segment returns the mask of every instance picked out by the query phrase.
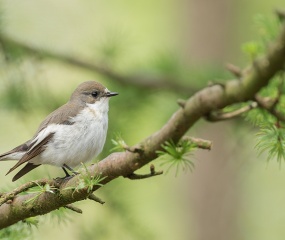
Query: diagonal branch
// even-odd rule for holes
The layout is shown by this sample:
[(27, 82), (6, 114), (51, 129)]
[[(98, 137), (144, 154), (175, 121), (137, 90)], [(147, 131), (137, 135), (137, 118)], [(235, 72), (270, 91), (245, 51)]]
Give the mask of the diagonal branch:
[(249, 111), (253, 109), (258, 107), (258, 105), (256, 102), (252, 102), (247, 105), (234, 111), (230, 112), (224, 112), (221, 110), (216, 111), (212, 111), (208, 114), (207, 114), (205, 118), (209, 121), (212, 122), (227, 120), (231, 119), (236, 118)]
[(0, 206), (5, 203), (9, 200), (11, 200), (17, 195), (20, 193), (26, 192), (29, 189), (38, 186), (43, 186), (47, 184), (48, 184), (52, 186), (57, 187), (58, 185), (58, 183), (57, 183), (52, 180), (44, 179), (40, 179), (42, 180), (33, 181), (26, 183), (10, 192), (9, 193), (5, 193), (1, 194), (0, 199)]
[[(267, 85), (269, 81), (276, 73), (284, 68), (285, 60), (285, 25), (283, 25), (280, 35), (272, 44), (266, 55), (255, 60), (253, 64), (244, 73), (241, 79), (229, 80), (224, 86), (216, 85), (204, 88), (185, 101), (183, 108), (179, 108), (162, 128), (147, 138), (143, 140), (133, 147), (144, 150), (137, 152), (119, 152), (111, 154), (97, 164), (91, 165), (88, 170), (92, 176), (100, 175), (103, 180), (99, 184), (105, 184), (121, 176), (127, 176), (156, 158), (156, 151), (161, 149), (161, 145), (166, 141), (171, 139), (176, 142), (200, 119), (211, 111), (223, 108), (231, 104), (253, 100), (255, 95), (262, 87)], [(69, 204), (86, 199), (90, 194), (87, 189), (81, 189), (77, 191), (71, 190), (76, 187), (83, 173), (61, 183), (57, 192), (53, 194), (48, 192), (42, 194), (32, 202), (27, 200), (33, 198), (35, 194), (19, 195), (15, 196), (11, 204), (4, 203), (0, 208), (0, 229), (4, 228), (26, 218), (48, 213), (60, 207), (63, 207)], [(102, 186), (95, 185), (92, 190), (95, 191)]]
[(83, 212), (81, 209), (76, 207), (71, 204), (69, 204), (63, 207), (66, 208), (75, 212), (82, 214)]
[(93, 193), (89, 195), (88, 198), (89, 199), (99, 203), (103, 205), (105, 202), (98, 197), (97, 196), (96, 197)]
[(12, 48), (23, 52), (27, 54), (49, 59), (55, 60), (93, 72), (99, 73), (103, 76), (110, 78), (118, 82), (123, 85), (134, 86), (142, 88), (154, 90), (159, 89), (169, 90), (180, 93), (190, 95), (188, 94), (194, 93), (197, 89), (188, 86), (182, 85), (177, 83), (177, 80), (166, 77), (162, 77), (138, 76), (134, 76), (124, 75), (113, 70), (101, 64), (93, 62), (95, 60), (84, 60), (77, 56), (71, 56), (50, 51), (38, 48), (28, 44), (10, 38), (0, 33), (0, 43), (5, 50), (5, 48), (9, 49)]

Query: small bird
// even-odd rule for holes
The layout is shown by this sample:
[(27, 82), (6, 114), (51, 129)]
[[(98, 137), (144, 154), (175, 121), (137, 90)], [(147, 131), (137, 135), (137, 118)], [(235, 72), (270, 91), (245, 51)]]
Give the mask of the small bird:
[(5, 153), (0, 155), (0, 161), (5, 160), (18, 160), (18, 162), (10, 169), (6, 175), (21, 165), (25, 163), (27, 164), (13, 177), (12, 181), (15, 181), (24, 175), (42, 164), (47, 164), (60, 167), (64, 170), (66, 177), (70, 176), (66, 168), (76, 174), (73, 168), (80, 164), (88, 161), (97, 156), (102, 150), (105, 143), (108, 125), (109, 98), (119, 94), (115, 92), (111, 92), (100, 83), (93, 81), (88, 81), (80, 84), (72, 94), (70, 100), (65, 104), (47, 116), (45, 120), (41, 123), (35, 135), (28, 141)]

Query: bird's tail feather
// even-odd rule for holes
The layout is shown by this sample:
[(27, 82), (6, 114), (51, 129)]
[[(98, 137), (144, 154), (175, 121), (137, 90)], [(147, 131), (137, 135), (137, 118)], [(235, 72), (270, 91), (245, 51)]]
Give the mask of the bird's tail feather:
[(12, 180), (13, 182), (17, 180), (18, 179), (32, 170), (37, 167), (41, 165), (42, 164), (36, 165), (32, 163), (28, 163), (24, 166), (26, 167), (24, 167), (14, 176)]
[(10, 152), (12, 151), (5, 153), (0, 155), (0, 161), (14, 160), (18, 160), (22, 158), (21, 157), (26, 153), (24, 152)]
[(0, 161), (9, 160), (20, 160), (25, 153), (28, 149), (30, 141), (30, 140), (25, 143), (21, 145), (20, 145), (13, 149), (9, 151), (2, 154), (0, 154)]
[(1, 154), (0, 157), (0, 161), (10, 160), (9, 159), (8, 155), (9, 157), (9, 151), (8, 153)]

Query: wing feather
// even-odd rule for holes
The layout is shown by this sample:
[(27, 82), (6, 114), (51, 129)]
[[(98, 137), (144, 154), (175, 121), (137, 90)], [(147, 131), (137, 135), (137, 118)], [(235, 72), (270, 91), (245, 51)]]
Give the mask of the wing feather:
[(42, 164), (36, 165), (32, 163), (28, 163), (13, 177), (12, 181), (14, 182), (15, 181), (29, 172), (35, 168), (41, 165)]
[(19, 161), (8, 171), (6, 175), (8, 174), (19, 166), (26, 162), (35, 157), (45, 150), (46, 145), (53, 136), (55, 134), (52, 132), (53, 133), (49, 133), (45, 138), (35, 145), (33, 145), (31, 149), (27, 151)]

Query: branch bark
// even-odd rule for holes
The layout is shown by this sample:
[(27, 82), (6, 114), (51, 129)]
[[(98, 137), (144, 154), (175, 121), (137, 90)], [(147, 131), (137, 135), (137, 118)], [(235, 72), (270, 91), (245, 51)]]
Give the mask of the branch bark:
[[(200, 119), (207, 114), (212, 111), (223, 108), (231, 104), (250, 100), (254, 100), (255, 95), (262, 87), (267, 85), (270, 79), (280, 70), (284, 70), (285, 58), (285, 25), (283, 25), (280, 35), (268, 50), (266, 55), (255, 60), (240, 79), (230, 80), (223, 86), (219, 85), (214, 85), (201, 90), (185, 101), (182, 107), (177, 110), (162, 128), (133, 147), (143, 151), (131, 152), (120, 152), (111, 154), (97, 164), (91, 166), (87, 168), (91, 175), (99, 175), (106, 178), (100, 184), (105, 184), (121, 176), (126, 177), (132, 174), (138, 169), (152, 161), (157, 157), (156, 152), (161, 148), (161, 144), (170, 139), (176, 142)], [(0, 229), (4, 228), (26, 218), (39, 215), (45, 214), (58, 208), (63, 207), (72, 203), (86, 199), (91, 195), (87, 188), (76, 191), (72, 190), (77, 186), (82, 174), (80, 174), (59, 184), (55, 182), (49, 184), (58, 186), (58, 190), (54, 193), (45, 192), (33, 201), (27, 201), (35, 196), (35, 194), (19, 195), (15, 196), (9, 204), (5, 203), (0, 206)], [(101, 186), (94, 186), (92, 190), (95, 191)]]

